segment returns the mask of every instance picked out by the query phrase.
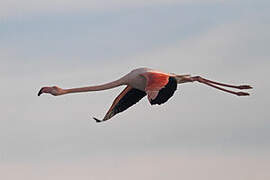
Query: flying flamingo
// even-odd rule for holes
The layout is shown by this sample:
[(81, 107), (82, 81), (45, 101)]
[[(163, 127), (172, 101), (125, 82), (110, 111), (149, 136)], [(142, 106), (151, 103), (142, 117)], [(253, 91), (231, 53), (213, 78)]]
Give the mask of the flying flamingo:
[(225, 92), (233, 94), (239, 96), (248, 96), (249, 94), (241, 91), (237, 92), (225, 89), (218, 86), (223, 86), (231, 88), (242, 89), (251, 89), (252, 87), (248, 85), (242, 85), (238, 86), (226, 84), (209, 80), (198, 76), (182, 75), (178, 75), (171, 73), (166, 73), (159, 71), (147, 68), (140, 68), (132, 71), (126, 75), (119, 79), (102, 85), (67, 89), (63, 89), (56, 86), (48, 87), (42, 87), (38, 93), (38, 97), (43, 93), (47, 93), (56, 96), (72, 93), (86, 92), (91, 91), (99, 91), (113, 88), (124, 85), (126, 86), (124, 90), (119, 94), (113, 102), (111, 106), (105, 116), (102, 120), (95, 118), (96, 122), (102, 122), (108, 120), (118, 113), (122, 112), (130, 107), (135, 104), (145, 96), (147, 95), (149, 101), (151, 105), (162, 104), (168, 101), (168, 99), (172, 97), (177, 88), (177, 84), (179, 84), (196, 81), (217, 89)]

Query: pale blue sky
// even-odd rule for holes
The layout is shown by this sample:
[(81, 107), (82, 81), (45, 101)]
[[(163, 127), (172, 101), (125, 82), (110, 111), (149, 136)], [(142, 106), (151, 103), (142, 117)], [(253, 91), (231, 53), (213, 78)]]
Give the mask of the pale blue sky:
[[(268, 111), (270, 86), (267, 79), (270, 65), (270, 17), (268, 1), (231, 1), (213, 0), (203, 1), (197, 0), (169, 1), (161, 0), (145, 2), (140, 0), (136, 1), (74, 1), (51, 0), (36, 2), (28, 0), (4, 2), (0, 9), (0, 60), (1, 82), (0, 107), (1, 111), (0, 130), (0, 179), (7, 179), (90, 179), (186, 179), (226, 179), (265, 180), (270, 178), (267, 168), (270, 164), (270, 115)], [(142, 66), (154, 68), (167, 72), (180, 73), (190, 73), (230, 83), (248, 83), (254, 86), (250, 97), (237, 97), (219, 92), (197, 83), (178, 86), (178, 90), (172, 99), (162, 106), (151, 106), (146, 98), (128, 110), (116, 116), (109, 122), (97, 124), (90, 118), (103, 116), (122, 87), (102, 92), (69, 95), (60, 97), (43, 96), (37, 97), (37, 93), (40, 87), (46, 85), (58, 85), (65, 88), (103, 83), (118, 78), (133, 69)]]

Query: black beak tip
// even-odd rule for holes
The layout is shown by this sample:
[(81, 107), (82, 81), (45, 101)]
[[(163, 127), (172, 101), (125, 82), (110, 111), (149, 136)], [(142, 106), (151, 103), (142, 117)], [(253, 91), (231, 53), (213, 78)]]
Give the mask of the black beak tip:
[(42, 87), (38, 93), (38, 97), (39, 96), (44, 92), (42, 92), (43, 88)]

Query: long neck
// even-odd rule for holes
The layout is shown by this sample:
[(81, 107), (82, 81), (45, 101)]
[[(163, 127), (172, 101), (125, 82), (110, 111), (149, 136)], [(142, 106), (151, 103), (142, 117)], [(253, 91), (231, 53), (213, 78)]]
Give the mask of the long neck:
[(82, 87), (78, 88), (64, 89), (63, 90), (63, 94), (76, 93), (85, 92), (94, 91), (98, 91), (114, 88), (125, 84), (125, 82), (123, 78), (122, 78), (120, 79), (119, 79), (115, 81), (108, 83), (100, 85), (94, 86)]

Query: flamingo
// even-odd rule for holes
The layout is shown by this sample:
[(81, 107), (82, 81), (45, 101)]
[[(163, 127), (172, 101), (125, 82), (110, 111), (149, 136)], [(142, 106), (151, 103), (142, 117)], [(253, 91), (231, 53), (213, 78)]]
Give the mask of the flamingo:
[(126, 86), (122, 92), (116, 97), (111, 106), (106, 114), (102, 120), (98, 119), (94, 117), (92, 118), (98, 122), (102, 122), (106, 121), (110, 119), (117, 114), (124, 111), (130, 107), (135, 104), (147, 95), (149, 101), (151, 105), (160, 105), (168, 101), (173, 95), (177, 88), (177, 84), (180, 84), (190, 82), (199, 82), (222, 91), (239, 96), (247, 96), (250, 94), (245, 92), (240, 91), (238, 92), (222, 88), (221, 86), (232, 88), (241, 89), (252, 89), (252, 87), (248, 85), (242, 85), (238, 86), (234, 85), (226, 84), (209, 80), (204, 78), (200, 76), (182, 75), (178, 75), (173, 73), (165, 73), (160, 71), (147, 68), (139, 68), (134, 70), (122, 77), (114, 81), (100, 85), (76, 88), (67, 89), (63, 89), (56, 86), (48, 87), (42, 87), (38, 93), (38, 97), (39, 96), (44, 93), (47, 93), (56, 96), (72, 93), (76, 93), (94, 91), (99, 91), (113, 88), (124, 85)]

